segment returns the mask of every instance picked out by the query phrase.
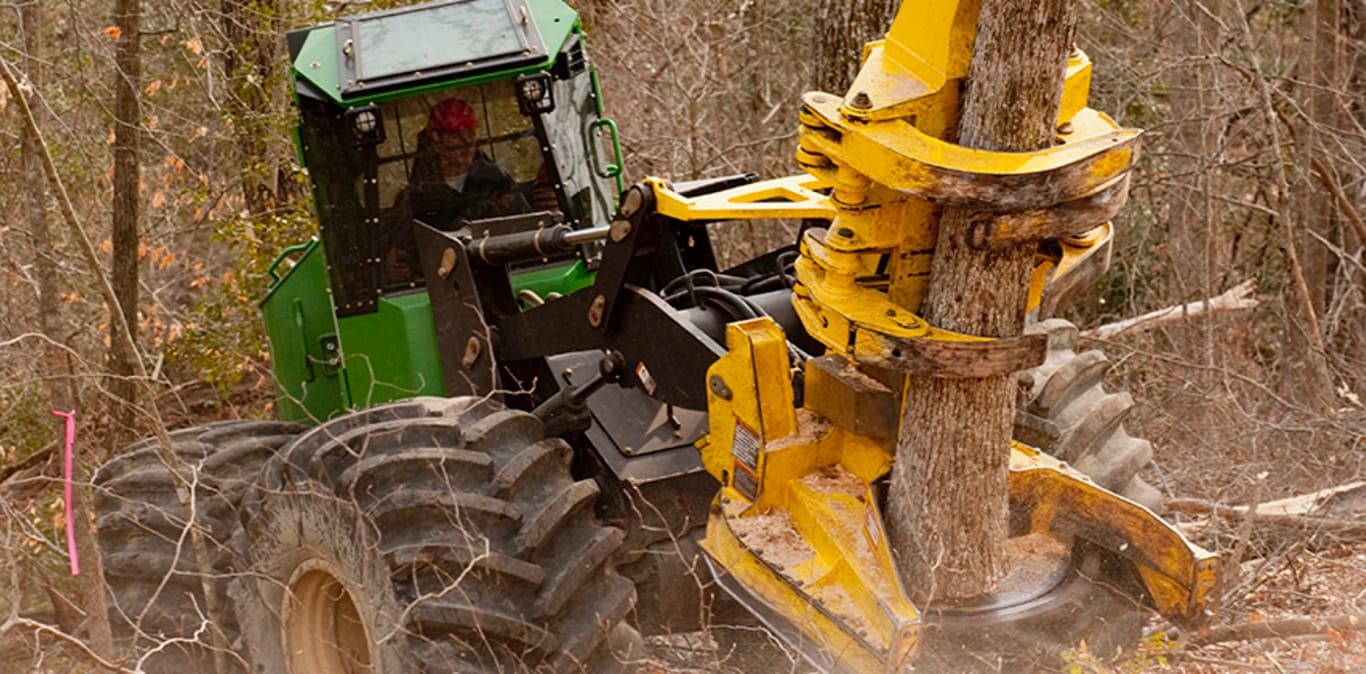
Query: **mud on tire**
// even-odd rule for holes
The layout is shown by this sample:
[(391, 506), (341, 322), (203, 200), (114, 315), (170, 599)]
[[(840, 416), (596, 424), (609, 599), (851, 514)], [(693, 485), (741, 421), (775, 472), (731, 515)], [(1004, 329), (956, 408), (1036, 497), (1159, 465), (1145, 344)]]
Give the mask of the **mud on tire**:
[(326, 422), (287, 445), (262, 473), (262, 489), (253, 494), (245, 522), (251, 571), (231, 590), (250, 661), (258, 671), (291, 672), (607, 671), (619, 665), (612, 656), (614, 638), (630, 631), (620, 624), (635, 602), (634, 588), (609, 563), (622, 538), (620, 530), (599, 525), (592, 508), (599, 490), (593, 481), (574, 481), (569, 474), (570, 448), (558, 438), (546, 438), (536, 417), (476, 398), (421, 398), (370, 409)]
[[(159, 647), (167, 636), (191, 640), (204, 624), (206, 603), (190, 539), (187, 519), (176, 494), (176, 483), (152, 438), (135, 444), (102, 466), (94, 478), (98, 538), (103, 558), (103, 572), (109, 588), (109, 614), (114, 635), (124, 653), (136, 659)], [(244, 492), (256, 483), (258, 468), (303, 427), (274, 421), (224, 421), (170, 433), (171, 449), (183, 465), (176, 468), (191, 471), (194, 523), (205, 533), (219, 606), (225, 607), (228, 578), (239, 562), (231, 542), (239, 526), (238, 505)], [(212, 671), (211, 635), (205, 630), (195, 642), (179, 643), (151, 655), (142, 665), (147, 672)], [(230, 611), (212, 618), (230, 647), (236, 638), (237, 626)]]
[(1051, 319), (1027, 328), (1029, 333), (1045, 333), (1049, 339), (1045, 363), (1019, 374), (1020, 395), (1017, 405), (1015, 437), (1069, 463), (1104, 487), (1156, 511), (1161, 508), (1162, 494), (1136, 474), (1152, 459), (1153, 450), (1148, 440), (1131, 436), (1124, 427), (1124, 421), (1135, 404), (1126, 392), (1111, 393), (1105, 390), (1102, 380), (1113, 364), (1100, 350), (1077, 351), (1078, 329), (1063, 319)]

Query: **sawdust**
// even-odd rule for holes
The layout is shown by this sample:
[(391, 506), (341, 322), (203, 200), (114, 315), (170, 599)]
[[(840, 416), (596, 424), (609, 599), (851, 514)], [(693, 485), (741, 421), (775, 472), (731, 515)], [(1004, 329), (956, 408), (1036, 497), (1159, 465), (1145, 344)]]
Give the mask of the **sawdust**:
[(865, 484), (858, 476), (847, 470), (840, 464), (835, 464), (803, 477), (799, 482), (822, 494), (841, 494), (857, 499), (862, 500), (866, 490)]
[(764, 561), (786, 572), (814, 558), (814, 552), (799, 535), (789, 515), (782, 511), (771, 511), (746, 517), (731, 520), (731, 528), (744, 544)]
[(870, 641), (876, 647), (883, 648), (885, 645), (873, 628), (871, 624), (858, 608), (853, 599), (844, 588), (832, 585), (820, 588), (816, 594), (817, 598), (830, 610), (851, 630), (856, 634)]
[(860, 370), (853, 361), (847, 363), (840, 371), (840, 376), (852, 381), (872, 391), (887, 393), (892, 393), (891, 389), (881, 382)]
[(766, 451), (776, 451), (791, 447), (815, 444), (828, 432), (832, 425), (829, 420), (802, 407), (796, 411), (796, 429), (792, 435), (769, 442), (766, 447)]
[(994, 594), (1028, 593), (1046, 588), (1058, 579), (1068, 566), (1070, 556), (1067, 546), (1043, 534), (1032, 533), (1008, 539), (1006, 543), (1007, 560), (1009, 567), (1007, 575), (994, 589)]

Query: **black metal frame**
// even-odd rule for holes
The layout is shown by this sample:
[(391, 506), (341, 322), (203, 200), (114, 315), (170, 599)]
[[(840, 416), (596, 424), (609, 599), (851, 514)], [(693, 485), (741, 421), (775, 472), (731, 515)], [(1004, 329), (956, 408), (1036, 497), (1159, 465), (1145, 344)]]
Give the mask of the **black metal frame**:
[(623, 234), (609, 239), (593, 286), (523, 311), (513, 296), (508, 272), (503, 265), (486, 265), (469, 253), (471, 242), (455, 234), (418, 224), (417, 238), (433, 314), (448, 395), (485, 394), (509, 387), (486, 369), (483, 354), (491, 354), (500, 367), (572, 352), (594, 349), (620, 350), (635, 373), (648, 372), (643, 388), (659, 401), (695, 410), (706, 407), (705, 377), (699, 375), (725, 352), (723, 347), (653, 292), (660, 269), (685, 269), (679, 238), (691, 238), (694, 257), (711, 258), (708, 241), (692, 231), (693, 226), (654, 213), (652, 192), (644, 185), (632, 187), (640, 204), (629, 217), (618, 219), (615, 229)]

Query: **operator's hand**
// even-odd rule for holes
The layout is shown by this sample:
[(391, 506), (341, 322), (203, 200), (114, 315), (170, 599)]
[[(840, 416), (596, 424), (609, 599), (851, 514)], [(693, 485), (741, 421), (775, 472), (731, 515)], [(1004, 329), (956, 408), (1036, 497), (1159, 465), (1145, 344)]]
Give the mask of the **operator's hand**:
[(398, 282), (411, 280), (414, 274), (408, 255), (401, 249), (396, 247), (388, 249), (383, 262), (384, 278), (390, 282)]
[(547, 164), (543, 163), (540, 168), (530, 190), (529, 196), (530, 204), (535, 211), (554, 211), (559, 210), (558, 198), (551, 180)]
[(559, 210), (559, 205), (556, 193), (553, 188), (548, 185), (543, 186), (537, 183), (530, 192), (530, 199), (531, 205), (534, 211), (552, 211)]

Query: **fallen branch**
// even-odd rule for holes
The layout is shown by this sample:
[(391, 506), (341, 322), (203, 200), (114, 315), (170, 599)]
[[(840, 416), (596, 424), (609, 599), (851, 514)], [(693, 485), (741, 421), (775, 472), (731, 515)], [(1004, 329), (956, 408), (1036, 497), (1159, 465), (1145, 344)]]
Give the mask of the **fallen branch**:
[(1257, 508), (1258, 513), (1264, 515), (1308, 515), (1331, 503), (1334, 497), (1344, 494), (1348, 494), (1366, 488), (1366, 481), (1358, 481), (1336, 486), (1310, 493), (1264, 503)]
[(1082, 332), (1083, 336), (1094, 339), (1109, 340), (1124, 335), (1146, 331), (1183, 320), (1209, 314), (1246, 310), (1259, 306), (1260, 302), (1253, 294), (1255, 287), (1254, 280), (1249, 279), (1231, 288), (1218, 296), (1158, 310), (1136, 317), (1108, 324)]
[(102, 669), (119, 674), (139, 674), (134, 670), (127, 669), (97, 653), (87, 642), (54, 626), (24, 617), (12, 616), (0, 626), (0, 635), (16, 627), (27, 628), (39, 633), (44, 633), (66, 643), (77, 650), (94, 664)]
[(1317, 533), (1328, 533), (1343, 537), (1350, 537), (1366, 539), (1366, 521), (1359, 521), (1287, 514), (1263, 514), (1259, 512), (1250, 512), (1245, 509), (1215, 503), (1198, 499), (1181, 498), (1167, 500), (1164, 504), (1168, 512), (1201, 515), (1213, 515), (1236, 521), (1253, 520), (1258, 523)]
[(1246, 641), (1273, 638), (1285, 638), (1312, 635), (1324, 635), (1334, 632), (1366, 631), (1366, 616), (1356, 615), (1338, 615), (1319, 618), (1297, 618), (1273, 621), (1252, 622), (1212, 629), (1205, 633), (1196, 635), (1193, 640), (1197, 644), (1204, 645), (1235, 641)]

